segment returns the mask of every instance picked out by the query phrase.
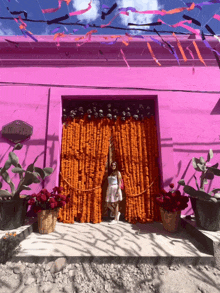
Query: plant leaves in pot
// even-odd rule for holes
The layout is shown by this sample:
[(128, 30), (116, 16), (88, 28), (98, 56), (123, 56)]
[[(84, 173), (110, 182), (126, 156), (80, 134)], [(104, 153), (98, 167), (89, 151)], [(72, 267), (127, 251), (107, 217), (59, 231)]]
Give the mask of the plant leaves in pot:
[(207, 163), (213, 158), (213, 152), (211, 148), (208, 153), (206, 162), (203, 157), (197, 158), (192, 158), (192, 163), (195, 170), (201, 173), (200, 180), (200, 187), (199, 185), (196, 176), (194, 175), (197, 190), (191, 186), (185, 184), (185, 180), (181, 179), (178, 183), (183, 186), (183, 191), (188, 194), (189, 194), (191, 198), (195, 200), (195, 217), (197, 226), (203, 229), (210, 231), (216, 231), (220, 230), (220, 195), (219, 193), (220, 189), (218, 188), (213, 189), (211, 192), (207, 193), (205, 190), (204, 186), (209, 183), (209, 181), (213, 180), (214, 176), (220, 176), (220, 171), (218, 168), (218, 163), (209, 167)]
[[(40, 155), (37, 156), (32, 164), (29, 165), (25, 171), (19, 163), (19, 159), (13, 150), (19, 150), (24, 146), (20, 143), (16, 144), (11, 152), (9, 152), (8, 160), (5, 162), (4, 167), (0, 167), (0, 175), (6, 183), (10, 186), (11, 192), (2, 189), (2, 184), (0, 181), (0, 230), (10, 230), (18, 228), (24, 224), (27, 208), (29, 197), (28, 195), (21, 196), (21, 192), (24, 190), (30, 190), (32, 189), (28, 186), (34, 183), (41, 183), (40, 177), (43, 180), (48, 176), (53, 173), (53, 168), (46, 168), (42, 169), (38, 167), (35, 167), (35, 163)], [(8, 170), (11, 166), (15, 166), (11, 171), (19, 174), (20, 181), (16, 189), (15, 185), (10, 178)]]

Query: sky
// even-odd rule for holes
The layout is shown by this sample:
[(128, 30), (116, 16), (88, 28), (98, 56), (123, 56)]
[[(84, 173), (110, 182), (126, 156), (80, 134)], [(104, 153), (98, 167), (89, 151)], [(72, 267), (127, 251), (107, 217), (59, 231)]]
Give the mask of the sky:
[[(92, 0), (92, 8), (84, 14), (72, 16), (68, 19), (63, 21), (67, 25), (54, 24), (48, 25), (47, 23), (26, 21), (28, 31), (35, 35), (55, 35), (52, 32), (55, 28), (60, 27), (59, 32), (69, 33), (73, 34), (73, 29), (79, 29), (74, 34), (78, 34), (83, 35), (94, 28), (74, 25), (68, 25), (68, 23), (80, 21), (79, 24), (94, 24), (99, 26), (107, 23), (116, 15), (119, 8), (134, 7), (137, 11), (154, 10), (160, 10), (162, 9), (169, 10), (180, 7), (187, 7), (183, 0), (108, 0)], [(13, 17), (9, 12), (17, 11), (21, 11), (25, 10), (28, 14), (27, 18), (34, 20), (42, 20), (46, 21), (63, 16), (74, 11), (88, 8), (89, 0), (71, 0), (69, 5), (62, 1), (61, 9), (55, 12), (43, 14), (42, 9), (54, 8), (58, 7), (58, 0), (0, 0), (0, 35), (4, 36), (21, 36), (22, 34), (18, 24), (14, 20), (4, 19)], [(169, 24), (174, 24), (185, 19), (181, 16), (185, 14), (200, 21), (205, 34), (211, 34), (206, 30), (205, 25), (208, 24), (217, 35), (220, 34), (220, 21), (212, 18), (214, 14), (220, 14), (220, 3), (216, 3), (211, 5), (204, 5), (200, 11), (197, 7), (191, 11), (185, 11), (171, 15), (140, 14), (129, 11), (129, 16), (124, 15), (120, 15), (112, 22), (111, 26), (130, 29), (134, 28), (138, 29), (138, 26), (128, 26), (128, 23), (134, 23), (141, 24), (155, 22), (160, 18), (165, 22)], [(144, 35), (149, 34), (148, 32), (140, 31), (115, 29), (106, 27), (108, 28), (95, 28), (98, 30), (97, 34), (102, 35), (108, 34), (113, 35), (117, 35), (126, 33)], [(159, 26), (141, 27), (143, 29), (152, 29), (156, 28), (159, 33), (162, 30), (188, 33), (191, 33), (180, 26), (174, 29), (164, 24)], [(118, 7), (104, 20), (101, 19), (101, 11), (108, 11), (101, 8), (103, 4), (110, 7), (116, 2)], [(193, 23), (188, 25), (198, 30), (199, 27)], [(200, 3), (205, 0), (195, 0), (194, 3)], [(23, 20), (25, 15), (20, 14)], [(18, 14), (13, 16), (18, 17)], [(156, 34), (154, 32), (150, 34)]]

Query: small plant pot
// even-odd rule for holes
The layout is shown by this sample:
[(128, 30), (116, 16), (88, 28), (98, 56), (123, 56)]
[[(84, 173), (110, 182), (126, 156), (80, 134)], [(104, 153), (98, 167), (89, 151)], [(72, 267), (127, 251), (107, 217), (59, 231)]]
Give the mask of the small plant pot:
[(0, 204), (0, 230), (11, 230), (16, 229), (24, 225), (27, 209), (27, 200), (25, 199), (19, 199), (17, 200), (13, 200), (1, 201)]
[(197, 226), (203, 229), (210, 231), (219, 231), (220, 229), (220, 201), (219, 199), (217, 203), (207, 201), (199, 200), (201, 199), (196, 199), (196, 204), (195, 217)]
[(38, 223), (38, 230), (40, 234), (48, 234), (52, 232), (54, 232), (57, 220), (58, 215), (59, 213), (59, 209), (55, 209), (53, 210), (43, 210), (37, 213)]
[(179, 229), (180, 219), (181, 211), (171, 212), (169, 212), (160, 207), (160, 211), (162, 220), (163, 226), (166, 231), (171, 232), (173, 233), (178, 231)]

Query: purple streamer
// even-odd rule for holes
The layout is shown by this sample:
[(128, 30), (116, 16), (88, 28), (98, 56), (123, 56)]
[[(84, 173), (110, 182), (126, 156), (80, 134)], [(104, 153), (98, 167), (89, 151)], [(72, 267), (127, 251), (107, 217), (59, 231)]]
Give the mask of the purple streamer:
[(26, 38), (27, 38), (26, 32), (22, 29), (21, 30), (21, 31)]
[(102, 6), (102, 9), (109, 9), (111, 8), (106, 5), (104, 3)]
[(218, 54), (220, 57), (220, 53), (211, 47), (209, 43), (205, 40), (203, 40), (204, 43), (206, 47), (213, 51), (214, 53), (215, 51), (217, 55)]
[(86, 29), (90, 26), (89, 25), (88, 23), (85, 27), (84, 25), (84, 29)]
[(54, 29), (51, 33), (53, 33), (57, 32), (60, 28), (61, 27), (58, 27)]
[(101, 44), (112, 45), (116, 43), (118, 38), (116, 38), (116, 40), (112, 42), (101, 42)]
[(80, 29), (73, 29), (73, 32), (75, 32), (79, 30)]
[(134, 12), (138, 11), (134, 8), (132, 7), (128, 7), (126, 8), (122, 8), (118, 9), (119, 12), (124, 11), (122, 12), (127, 12), (129, 10), (133, 12)]
[(25, 32), (26, 34), (36, 42), (38, 42), (38, 40), (34, 37), (32, 36), (34, 35), (29, 34), (26, 30)]

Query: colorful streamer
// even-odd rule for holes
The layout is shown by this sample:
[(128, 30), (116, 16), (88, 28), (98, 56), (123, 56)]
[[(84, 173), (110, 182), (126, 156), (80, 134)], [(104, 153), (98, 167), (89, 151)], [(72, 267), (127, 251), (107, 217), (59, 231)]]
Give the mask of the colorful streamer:
[(109, 9), (109, 7), (107, 5), (103, 4), (102, 7), (102, 9)]
[(159, 14), (163, 16), (167, 14), (173, 14), (181, 12), (185, 10), (187, 10), (189, 11), (194, 9), (195, 7), (195, 3), (192, 3), (189, 8), (185, 7), (177, 8), (167, 11), (165, 10), (152, 10), (142, 11), (138, 11), (134, 8), (133, 7), (121, 8), (119, 10), (120, 12), (124, 11), (123, 12), (130, 10), (133, 12), (141, 14)]
[(19, 45), (19, 43), (6, 39), (4, 40), (12, 44), (14, 44), (17, 48)]
[(54, 36), (54, 40), (58, 39), (57, 40), (57, 47), (61, 46), (60, 45), (59, 41), (60, 37), (65, 37), (65, 34), (63, 33), (56, 33)]
[(194, 75), (195, 71), (194, 60), (194, 56), (191, 50), (187, 47), (186, 49), (188, 50), (193, 60), (193, 67), (192, 72)]
[(130, 35), (129, 33), (125, 33), (126, 36), (133, 38), (140, 38), (144, 39), (145, 38), (141, 35)]
[(23, 12), (25, 19), (27, 19), (27, 15), (28, 15), (26, 11), (10, 11), (8, 7), (7, 6), (7, 10), (11, 13), (9, 14), (15, 15), (22, 14)]
[[(195, 8), (197, 8), (201, 10), (202, 10), (202, 6), (206, 5), (210, 5), (218, 3), (220, 3), (220, 0), (211, 0), (213, 1), (208, 1), (207, 3), (207, 1), (199, 3), (197, 3), (195, 4)], [(187, 6), (191, 6), (193, 4), (191, 3), (186, 3)]]
[(29, 31), (25, 31), (26, 35), (33, 39), (35, 42), (39, 42), (38, 41), (32, 34), (31, 32), (31, 35)]
[(58, 3), (58, 8), (52, 8), (46, 9), (42, 9), (42, 13), (45, 13), (43, 14), (48, 13), (52, 13), (58, 11), (61, 7), (62, 0), (59, 0)]
[(200, 52), (198, 47), (195, 41), (193, 41), (193, 44), (196, 50), (198, 56), (201, 62), (206, 66), (206, 64), (203, 59)]
[(180, 42), (176, 36), (174, 32), (173, 31), (173, 36), (174, 36), (177, 42), (178, 47), (185, 62), (187, 61), (187, 58), (182, 47)]
[(217, 50), (213, 49), (206, 39), (205, 38), (203, 31), (201, 31), (202, 39), (206, 47), (210, 49), (214, 54), (215, 51), (216, 54), (220, 56), (220, 54)]
[(61, 21), (65, 20), (69, 18), (69, 16), (67, 13), (66, 15), (58, 18), (53, 19), (49, 21), (47, 21), (48, 26), (49, 25), (55, 23), (57, 23)]
[(129, 70), (130, 68), (130, 67), (127, 61), (124, 53), (122, 49), (120, 49), (120, 51), (126, 64), (128, 68)]
[(55, 32), (59, 31), (60, 27), (58, 27), (54, 29), (51, 33), (55, 33)]
[(192, 20), (192, 24), (193, 23), (196, 25), (201, 26), (201, 23), (195, 19), (184, 14), (182, 17), (187, 20)]
[(101, 44), (112, 45), (116, 43), (118, 38), (116, 38), (116, 40), (112, 42), (100, 42)]
[(90, 1), (88, 5), (88, 8), (81, 10), (69, 13), (69, 16), (77, 15), (81, 15), (85, 13), (91, 9), (93, 7), (91, 5), (92, 1)]
[(99, 27), (103, 28), (109, 26), (112, 22), (119, 14), (123, 14), (128, 16), (130, 15), (126, 12), (121, 12), (117, 14), (110, 20), (111, 21), (107, 24), (102, 25)]
[(154, 54), (150, 44), (147, 42), (147, 45), (151, 55), (155, 62), (160, 66), (161, 66), (161, 65), (157, 59), (156, 58)]
[(184, 28), (188, 30), (194, 34), (195, 34), (200, 37), (200, 31), (198, 29), (194, 29), (184, 24), (184, 23), (188, 22), (186, 23), (192, 23), (192, 20), (189, 20), (181, 21), (173, 25), (170, 25), (166, 23), (160, 19), (157, 20), (162, 22), (162, 23), (174, 28), (179, 26)]
[(213, 37), (215, 37), (220, 43), (220, 39), (219, 38), (215, 33), (210, 27), (209, 25), (204, 26), (206, 27), (206, 28), (210, 33), (211, 35), (212, 33)]
[(215, 14), (213, 17), (214, 18), (219, 21), (220, 21), (220, 15)]
[[(105, 17), (110, 14), (114, 11), (115, 8), (116, 10), (117, 4), (118, 3), (114, 3), (110, 9), (106, 12), (102, 12), (101, 19), (105, 20)], [(107, 8), (107, 6), (104, 7)], [(103, 9), (103, 4), (102, 7)]]
[(154, 23), (140, 24), (128, 23), (128, 26), (132, 25), (135, 26), (151, 26), (162, 25), (162, 22), (154, 22)]

